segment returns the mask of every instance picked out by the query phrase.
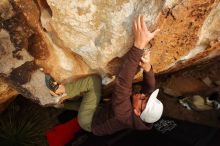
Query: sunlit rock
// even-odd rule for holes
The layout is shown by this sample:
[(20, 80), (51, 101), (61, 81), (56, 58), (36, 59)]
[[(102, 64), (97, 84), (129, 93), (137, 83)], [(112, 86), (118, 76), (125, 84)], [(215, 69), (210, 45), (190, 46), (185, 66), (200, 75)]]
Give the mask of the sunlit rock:
[[(47, 23), (43, 21), (44, 26), (51, 34), (63, 43), (59, 45), (65, 47), (79, 55), (82, 56), (83, 60), (93, 69), (99, 71), (108, 72), (107, 64), (115, 57), (122, 57), (128, 50), (132, 46), (133, 42), (132, 27), (132, 19), (139, 14), (144, 14), (147, 22), (148, 22), (148, 26), (152, 26), (154, 24), (155, 20), (163, 6), (163, 1), (151, 1), (127, 0), (105, 1), (98, 0), (94, 1), (92, 0), (82, 1), (73, 1), (69, 0), (65, 1), (59, 0), (47, 0), (48, 3), (52, 11), (52, 15), (51, 18), (47, 17)], [(44, 18), (45, 16), (45, 9), (44, 11)]]
[[(189, 0), (131, 0), (29, 0), (1, 0), (0, 5), (0, 77), (8, 78), (20, 93), (29, 98), (33, 99), (43, 105), (52, 104), (56, 104), (57, 100), (50, 95), (44, 81), (44, 73), (49, 73), (54, 79), (60, 83), (65, 83), (87, 75), (95, 73), (99, 74), (104, 78), (108, 76), (116, 75), (121, 66), (121, 58), (129, 49), (133, 45), (132, 22), (135, 17), (140, 14), (144, 16), (147, 25), (152, 32), (157, 28), (161, 29), (160, 33), (152, 40), (146, 48), (150, 48), (152, 54), (151, 58), (154, 69), (156, 73), (163, 73), (178, 70), (206, 59), (212, 58), (220, 54), (220, 40), (219, 36), (220, 28), (220, 5), (218, 0), (201, 1)], [(39, 71), (41, 67), (44, 71)], [(135, 77), (140, 79), (140, 76)]]

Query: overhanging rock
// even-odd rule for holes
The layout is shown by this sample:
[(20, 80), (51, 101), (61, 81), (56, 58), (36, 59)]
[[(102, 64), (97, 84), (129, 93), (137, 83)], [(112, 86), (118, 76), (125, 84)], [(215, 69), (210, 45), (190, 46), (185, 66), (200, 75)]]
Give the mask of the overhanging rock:
[(156, 72), (161, 73), (177, 70), (203, 60), (219, 55), (220, 17), (220, 7), (219, 0), (202, 1), (188, 0), (151, 0), (147, 1), (133, 0), (114, 0), (116, 1), (87, 0), (83, 1), (79, 0), (46, 0), (4, 0), (0, 2), (0, 19), (1, 23), (0, 38), (0, 75), (10, 81), (10, 83), (25, 96), (39, 101), (42, 105), (51, 104), (58, 102), (50, 96), (44, 82), (44, 74), (39, 68), (43, 68), (45, 73), (49, 73), (59, 82), (63, 82), (70, 81), (89, 74), (97, 73), (103, 76), (110, 75), (116, 75), (121, 62), (120, 58), (124, 55), (133, 44), (132, 25), (132, 20), (139, 14), (144, 15), (147, 24), (150, 30), (157, 28), (161, 29), (160, 33), (151, 41), (149, 46), (152, 52), (152, 63)]

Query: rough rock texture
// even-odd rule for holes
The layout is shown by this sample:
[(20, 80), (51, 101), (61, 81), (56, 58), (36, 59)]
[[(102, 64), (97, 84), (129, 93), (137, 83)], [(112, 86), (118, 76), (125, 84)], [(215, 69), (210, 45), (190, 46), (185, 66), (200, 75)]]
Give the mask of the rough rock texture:
[(9, 104), (9, 102), (10, 104), (12, 100), (13, 102), (13, 100), (18, 94), (18, 92), (12, 88), (8, 86), (8, 85), (4, 80), (0, 79), (0, 114)]
[(161, 75), (157, 76), (158, 84), (156, 85), (162, 88), (162, 89), (167, 91), (168, 95), (171, 95), (172, 91), (177, 91), (174, 93), (178, 93), (179, 94), (173, 96), (173, 97), (182, 96), (193, 94), (198, 94), (207, 96), (209, 94), (215, 91), (219, 92), (220, 94), (220, 75), (219, 77), (220, 71), (220, 64), (219, 66), (220, 61), (219, 57), (217, 57), (209, 60), (197, 65), (193, 65), (184, 69), (180, 71), (170, 73), (165, 75)]
[[(158, 83), (157, 86), (161, 88), (166, 94), (160, 95), (165, 108), (164, 112), (166, 116), (185, 121), (190, 121), (190, 122), (202, 124), (215, 127), (220, 127), (220, 109), (216, 110), (210, 110), (201, 112), (190, 110), (186, 110), (179, 102), (177, 96), (184, 96), (189, 97), (193, 95), (199, 95), (203, 97), (207, 97), (216, 92), (220, 95), (220, 67), (219, 62), (220, 64), (220, 58), (218, 57), (206, 61), (201, 64), (188, 67), (180, 71), (170, 73), (165, 75), (161, 75), (157, 76)], [(220, 98), (217, 98), (218, 102), (220, 102)]]
[(1, 0), (0, 5), (0, 76), (5, 79), (18, 90), (22, 94), (39, 102), (43, 105), (56, 103), (58, 101), (50, 96), (44, 82), (44, 74), (39, 68), (43, 68), (45, 73), (49, 73), (59, 82), (66, 82), (89, 74), (98, 73), (103, 76), (117, 74), (121, 61), (120, 57), (124, 55), (133, 44), (133, 39), (131, 27), (133, 18), (139, 14), (143, 14), (150, 29), (160, 28), (161, 32), (150, 43), (147, 47), (151, 49), (152, 53), (152, 61), (154, 68), (157, 73), (162, 73), (175, 71), (199, 62), (203, 60), (209, 59), (220, 54), (220, 7), (219, 0), (200, 1), (190, 0), (124, 0), (108, 0), (104, 1), (100, 0), (34, 0)]
[[(219, 1), (209, 0), (211, 1), (202, 1), (184, 0), (170, 8), (167, 9), (161, 14), (159, 19), (164, 21), (158, 21), (158, 26), (161, 30), (161, 33), (159, 33), (152, 43), (152, 56), (153, 64), (155, 68), (156, 72), (167, 72), (167, 69), (177, 70), (184, 67), (196, 62), (196, 61), (200, 60), (209, 54), (212, 57), (219, 54), (219, 52), (215, 45), (219, 46), (220, 26), (219, 9)], [(212, 50), (218, 51), (214, 54), (211, 55)]]
[(55, 38), (56, 37), (62, 41), (62, 46), (65, 46), (72, 51), (82, 56), (86, 63), (93, 69), (106, 72), (110, 71), (106, 67), (109, 61), (116, 57), (120, 57), (124, 55), (132, 45), (133, 41), (132, 30), (132, 21), (135, 16), (139, 13), (145, 15), (149, 26), (152, 26), (163, 5), (163, 1), (157, 1), (122, 0), (110, 1), (112, 0), (104, 1), (98, 0), (76, 1), (66, 0), (65, 2), (61, 0), (47, 0), (48, 3), (52, 11), (52, 17), (48, 18), (48, 22), (45, 27), (48, 31), (53, 33)]

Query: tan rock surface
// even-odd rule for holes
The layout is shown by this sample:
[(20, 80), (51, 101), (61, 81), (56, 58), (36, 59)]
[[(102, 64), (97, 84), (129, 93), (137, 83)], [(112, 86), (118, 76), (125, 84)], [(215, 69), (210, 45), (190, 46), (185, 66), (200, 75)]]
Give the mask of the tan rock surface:
[[(203, 52), (207, 47), (210, 43), (208, 40), (206, 44), (203, 43), (205, 36), (206, 38), (207, 33), (211, 33), (210, 30), (212, 26), (208, 25), (210, 17), (216, 21), (219, 21), (218, 18), (212, 15), (208, 17), (208, 16), (213, 8), (215, 15), (219, 15), (217, 11), (219, 11), (219, 7), (216, 8), (217, 5), (219, 5), (219, 1), (209, 0), (211, 1), (201, 1), (187, 0), (183, 0), (172, 8), (166, 9), (161, 14), (158, 23), (158, 25), (161, 31), (157, 36), (152, 43), (152, 57), (153, 65), (156, 71), (156, 72), (160, 72), (165, 71), (171, 67), (177, 69), (175, 65), (177, 63), (187, 60), (187, 61), (198, 54)], [(214, 28), (211, 30), (215, 32), (219, 32), (220, 27), (217, 23)], [(197, 60), (202, 59), (200, 56)]]
[(93, 0), (82, 1), (78, 0), (74, 1), (68, 0), (64, 1), (60, 0), (47, 0), (48, 3), (52, 11), (52, 17), (48, 21), (48, 27), (46, 29), (63, 42), (62, 46), (66, 47), (72, 51), (80, 55), (91, 68), (97, 70), (108, 72), (106, 68), (107, 63), (116, 57), (120, 57), (124, 55), (133, 44), (132, 27), (132, 22), (133, 18), (139, 14), (144, 14), (150, 27), (154, 22), (163, 5), (161, 1), (144, 1), (134, 0), (136, 1), (128, 0), (107, 1)]
[(4, 80), (0, 79), (0, 114), (8, 105), (18, 94), (18, 92), (12, 88), (10, 87), (9, 86)]
[(139, 14), (144, 14), (149, 30), (153, 30), (157, 27), (162, 30), (150, 44), (152, 52), (152, 60), (154, 68), (157, 73), (161, 73), (173, 71), (189, 66), (202, 60), (209, 59), (219, 55), (220, 51), (219, 43), (220, 21), (220, 7), (219, 0), (202, 1), (188, 0), (151, 0), (147, 1), (131, 0), (117, 0), (113, 1), (109, 0), (105, 1), (99, 0), (64, 0), (18, 0), (14, 1), (2, 0), (0, 4), (0, 76), (7, 78), (16, 89), (26, 97), (39, 101), (43, 105), (50, 104), (54, 104), (58, 101), (50, 96), (44, 82), (44, 73), (38, 69), (43, 68), (45, 72), (49, 73), (59, 82), (64, 82), (73, 80), (80, 77), (94, 73), (98, 73), (104, 77), (107, 74), (116, 75), (121, 62), (120, 57), (124, 55), (133, 44), (133, 37), (131, 28), (132, 24), (132, 19)]

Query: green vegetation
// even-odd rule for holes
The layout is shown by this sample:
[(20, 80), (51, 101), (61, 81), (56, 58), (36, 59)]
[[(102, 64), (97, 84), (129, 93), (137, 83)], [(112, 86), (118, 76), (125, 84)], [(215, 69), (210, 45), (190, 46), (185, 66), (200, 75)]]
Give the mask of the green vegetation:
[(46, 146), (47, 144), (45, 134), (48, 128), (50, 128), (52, 124), (52, 120), (51, 116), (50, 116), (47, 108), (40, 107), (40, 106), (29, 101), (28, 100), (21, 97), (18, 97), (4, 112), (0, 114), (0, 146)]

